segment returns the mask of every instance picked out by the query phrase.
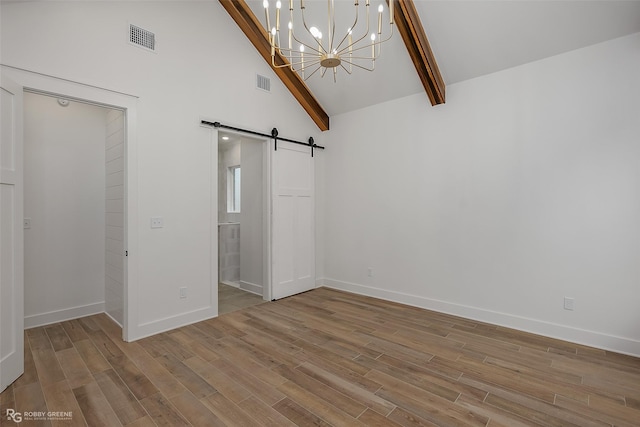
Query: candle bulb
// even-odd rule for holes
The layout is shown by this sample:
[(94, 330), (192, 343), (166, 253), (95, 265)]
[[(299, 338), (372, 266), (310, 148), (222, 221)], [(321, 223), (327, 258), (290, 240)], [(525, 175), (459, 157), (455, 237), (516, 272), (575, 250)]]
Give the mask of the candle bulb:
[(300, 52), (301, 66), (300, 70), (301, 72), (302, 79), (304, 79), (304, 45), (300, 45)]
[(318, 53), (321, 54), (322, 50), (321, 40), (322, 38), (322, 33), (314, 26), (313, 26), (309, 28), (309, 30), (310, 34), (315, 38), (318, 43)]
[(265, 16), (267, 29), (268, 31), (270, 27), (271, 28), (270, 24), (269, 13), (269, 9), (268, 11), (269, 4), (268, 0), (264, 0), (263, 3), (263, 4), (265, 11)]
[(383, 7), (381, 3), (378, 8), (378, 34), (381, 34), (382, 30), (382, 17)]
[(280, 17), (281, 1), (279, 0), (276, 3), (276, 29), (279, 33), (280, 27)]
[(276, 31), (275, 27), (273, 27), (271, 33), (270, 41), (271, 45), (271, 56), (274, 57), (275, 55), (275, 39)]
[(290, 21), (288, 25), (289, 32), (288, 33), (288, 47), (290, 51), (292, 48), (292, 31), (293, 25), (291, 21)]
[(375, 59), (375, 35), (373, 32), (371, 35), (371, 50), (372, 54), (371, 56), (374, 61)]
[(293, 9), (293, 0), (289, 0), (289, 10), (292, 11)]
[(389, 6), (390, 20), (390, 24), (393, 24), (394, 22), (394, 0), (389, 0)]

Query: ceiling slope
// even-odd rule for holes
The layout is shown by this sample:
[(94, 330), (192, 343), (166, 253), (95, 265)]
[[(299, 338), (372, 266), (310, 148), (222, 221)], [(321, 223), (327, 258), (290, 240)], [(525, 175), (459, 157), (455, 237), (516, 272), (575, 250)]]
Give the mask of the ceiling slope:
[(394, 14), (395, 23), (401, 35), (421, 81), (432, 105), (436, 105), (445, 103), (445, 85), (418, 14), (414, 5), (413, 0), (387, 0), (390, 1), (395, 1)]
[[(264, 59), (271, 65), (271, 47), (265, 31), (257, 19), (244, 0), (220, 0), (220, 2)], [(273, 68), (275, 72), (288, 89), (309, 115), (321, 131), (329, 130), (329, 117), (299, 75), (288, 67)], [(287, 61), (276, 51), (275, 65), (284, 65)]]

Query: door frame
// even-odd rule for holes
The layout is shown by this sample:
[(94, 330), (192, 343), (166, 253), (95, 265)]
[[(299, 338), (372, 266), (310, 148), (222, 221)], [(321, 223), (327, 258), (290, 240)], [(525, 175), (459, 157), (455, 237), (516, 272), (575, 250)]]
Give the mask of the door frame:
[[(268, 301), (272, 300), (271, 279), (271, 213), (271, 157), (272, 139), (249, 136), (242, 132), (225, 129), (224, 133), (238, 136), (242, 138), (250, 139), (262, 144), (263, 180), (263, 216), (262, 220), (263, 244), (263, 300)], [(218, 197), (212, 199), (211, 244), (215, 255), (212, 260), (212, 290), (218, 303), (218, 256), (219, 237), (218, 232)], [(211, 165), (212, 169), (211, 176), (211, 188), (218, 194), (218, 147), (219, 130), (206, 125), (201, 126), (211, 130), (211, 142), (212, 150)], [(202, 120), (214, 122), (213, 121), (202, 117)], [(216, 310), (219, 314), (219, 308), (217, 303)]]
[(128, 255), (124, 259), (123, 322), (122, 335), (123, 341), (131, 341), (140, 336), (137, 322), (138, 314), (138, 203), (137, 140), (136, 136), (138, 96), (128, 94), (55, 77), (9, 66), (2, 65), (3, 73), (23, 87), (25, 92), (30, 92), (50, 96), (57, 97), (123, 111), (125, 119), (125, 183), (124, 188), (125, 242), (125, 249)]

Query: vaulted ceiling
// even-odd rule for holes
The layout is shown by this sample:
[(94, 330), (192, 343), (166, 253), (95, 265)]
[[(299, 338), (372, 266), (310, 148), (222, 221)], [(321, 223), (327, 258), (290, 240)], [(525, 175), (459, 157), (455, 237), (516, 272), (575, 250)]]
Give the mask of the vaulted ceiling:
[[(511, 0), (497, 1), (474, 0), (468, 1), (396, 0), (396, 4), (409, 3), (415, 6), (415, 19), (422, 25), (444, 83), (449, 85), (640, 31), (640, 1), (578, 1)], [(400, 34), (396, 34), (389, 42), (384, 44), (374, 72), (355, 70), (351, 76), (339, 72), (335, 84), (329, 73), (322, 79), (318, 73), (302, 83), (298, 90), (306, 88), (313, 94), (311, 104), (316, 103), (329, 117), (420, 92), (425, 93), (425, 105), (438, 104), (431, 97), (416, 68)], [(262, 29), (264, 12), (261, 0), (248, 0), (247, 4), (253, 13), (255, 21)], [(307, 0), (307, 4), (323, 6), (326, 0)], [(220, 0), (227, 10), (237, 0)], [(322, 130), (326, 122), (310, 115)], [(396, 19), (400, 28), (398, 16), (403, 10), (396, 5)], [(294, 94), (296, 89), (285, 83)], [(334, 0), (350, 3), (354, 0)]]

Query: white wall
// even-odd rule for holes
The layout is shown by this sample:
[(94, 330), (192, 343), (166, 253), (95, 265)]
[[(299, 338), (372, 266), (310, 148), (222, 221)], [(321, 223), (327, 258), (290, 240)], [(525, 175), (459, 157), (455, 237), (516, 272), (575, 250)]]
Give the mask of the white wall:
[(103, 311), (105, 289), (105, 149), (106, 109), (71, 101), (67, 107), (61, 107), (55, 98), (25, 92), (24, 99), (24, 111), (25, 217), (31, 219), (31, 228), (25, 230), (25, 328)]
[(119, 110), (108, 110), (107, 117), (105, 155), (106, 166), (105, 171), (105, 235), (106, 239), (105, 252), (105, 312), (114, 320), (122, 326), (124, 322), (124, 273), (125, 233), (124, 221), (125, 217), (124, 210), (125, 192), (124, 187), (125, 173), (124, 169), (125, 161), (125, 135), (124, 131), (125, 125), (123, 112)]
[[(129, 271), (138, 271), (135, 281), (129, 281), (138, 297), (131, 309), (135, 315), (128, 320), (133, 339), (216, 315), (217, 252), (215, 245), (217, 214), (211, 210), (217, 194), (215, 175), (217, 154), (211, 131), (198, 126), (201, 117), (265, 132), (276, 126), (287, 137), (306, 140), (310, 135), (320, 141), (318, 129), (255, 50), (218, 2), (120, 2), (69, 2), (18, 2), (1, 4), (1, 63), (7, 65), (138, 96), (136, 131), (137, 163), (130, 165), (137, 178), (138, 251), (128, 253)], [(129, 22), (156, 33), (158, 50), (155, 54), (127, 44)], [(256, 72), (272, 77), (272, 93), (255, 90)], [(150, 216), (163, 216), (164, 228), (150, 229)], [(179, 300), (180, 286), (188, 287), (188, 298)], [(25, 28), (33, 29), (25, 36)]]
[(240, 242), (240, 288), (262, 295), (263, 291), (263, 213), (264, 209), (263, 198), (264, 187), (263, 154), (266, 142), (249, 139), (243, 139), (241, 143), (241, 206), (240, 221), (241, 225)]
[[(640, 34), (636, 34), (447, 87), (447, 104), (432, 108), (422, 93), (332, 118), (332, 129), (326, 138), (324, 203), (325, 284), (337, 287), (632, 354), (640, 355), (640, 107)], [(575, 297), (575, 311), (563, 310), (564, 296)]]

